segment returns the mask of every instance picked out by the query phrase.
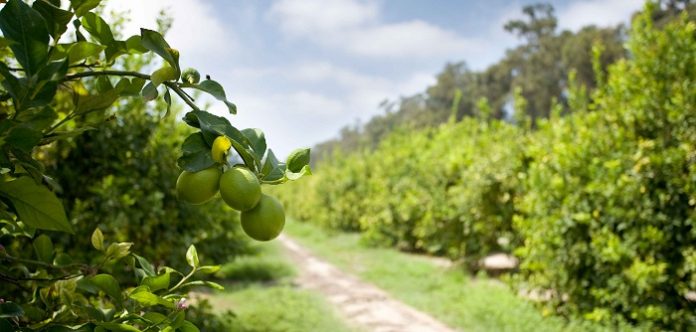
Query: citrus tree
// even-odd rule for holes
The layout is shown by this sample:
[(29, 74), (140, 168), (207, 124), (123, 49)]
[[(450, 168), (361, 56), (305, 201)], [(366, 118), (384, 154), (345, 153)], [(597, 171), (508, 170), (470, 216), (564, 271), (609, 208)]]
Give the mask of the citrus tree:
[(601, 47), (595, 47), (596, 89), (589, 90), (569, 75), (568, 112), (564, 114), (560, 105), (553, 105), (548, 118), (537, 118), (534, 124), (524, 112), (526, 102), (523, 89), (511, 89), (514, 112), (511, 121), (486, 118), (490, 110), (484, 99), (477, 105), (479, 119), (469, 117), (432, 128), (397, 128), (388, 133), (373, 150), (343, 152), (337, 149), (318, 163), (321, 175), (277, 189), (278, 195), (290, 203), (299, 191), (304, 198), (289, 211), (295, 218), (333, 228), (361, 232), (371, 243), (441, 255), (464, 261), (469, 268), (480, 268), (480, 257), (501, 252), (515, 255), (521, 261), (513, 284), (525, 292), (538, 292), (544, 313), (578, 317), (607, 324), (609, 330), (621, 330), (627, 322), (649, 330), (696, 331), (696, 245), (696, 24), (687, 11), (659, 25), (652, 21), (659, 4), (647, 1), (642, 13), (634, 17), (626, 46), (630, 57), (601, 70)]
[[(216, 271), (218, 267), (201, 265), (195, 246), (190, 246), (186, 252), (187, 271), (178, 271), (163, 264), (157, 265), (131, 251), (132, 243), (109, 240), (98, 227), (89, 238), (94, 255), (72, 258), (64, 243), (53, 243), (50, 234), (74, 234), (74, 228), (57, 193), (61, 189), (58, 181), (46, 172), (44, 151), (57, 143), (99, 128), (100, 124), (111, 119), (106, 110), (125, 98), (141, 98), (146, 102), (162, 100), (169, 109), (176, 95), (190, 110), (182, 120), (196, 130), (181, 144), (182, 156), (175, 162), (183, 171), (177, 182), (177, 192), (182, 204), (206, 202), (219, 191), (227, 204), (241, 212), (243, 229), (253, 238), (269, 241), (280, 233), (285, 219), (282, 204), (261, 192), (261, 184), (280, 184), (309, 174), (309, 149), (296, 150), (285, 162), (280, 162), (266, 145), (264, 134), (260, 129), (237, 129), (224, 117), (213, 115), (198, 107), (189, 93), (195, 89), (208, 94), (226, 105), (231, 115), (238, 111), (218, 82), (208, 79), (201, 81), (198, 72), (193, 69), (181, 70), (178, 53), (158, 31), (142, 29), (140, 34), (121, 39), (96, 12), (100, 0), (72, 0), (64, 7), (59, 0), (37, 0), (30, 5), (20, 0), (8, 0), (0, 10), (0, 183), (0, 279), (0, 331), (198, 331), (197, 327), (186, 319), (186, 290), (196, 286), (221, 287), (215, 283), (199, 280), (199, 275)], [(117, 60), (136, 54), (153, 54), (162, 59), (162, 66), (150, 72), (124, 70)], [(258, 193), (251, 199), (228, 194), (237, 190)]]

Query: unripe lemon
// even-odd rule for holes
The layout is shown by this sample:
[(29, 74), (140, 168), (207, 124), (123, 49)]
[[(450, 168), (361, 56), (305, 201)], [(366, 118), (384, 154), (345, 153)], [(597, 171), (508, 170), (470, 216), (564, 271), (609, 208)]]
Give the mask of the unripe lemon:
[(195, 172), (191, 172), (185, 171), (181, 173), (177, 181), (176, 186), (177, 196), (179, 199), (195, 205), (203, 204), (209, 200), (217, 193), (222, 173), (217, 167), (210, 167), (210, 168)]
[(246, 211), (255, 207), (261, 198), (262, 195), (259, 181), (255, 174), (246, 168), (242, 167), (235, 167), (226, 171), (220, 178), (220, 191), (222, 199), (232, 208), (241, 211)]
[(188, 68), (183, 71), (181, 76), (183, 81), (186, 83), (195, 84), (199, 83), (200, 79), (200, 75), (198, 71), (192, 68)]
[(253, 209), (241, 213), (241, 221), (242, 227), (245, 233), (252, 238), (259, 241), (268, 241), (277, 237), (283, 229), (285, 222), (285, 216), (282, 204), (275, 198), (271, 196), (263, 194), (257, 205)]
[(231, 141), (225, 136), (218, 136), (214, 141), (212, 147), (211, 152), (213, 160), (219, 163), (224, 163), (227, 151), (231, 148)]

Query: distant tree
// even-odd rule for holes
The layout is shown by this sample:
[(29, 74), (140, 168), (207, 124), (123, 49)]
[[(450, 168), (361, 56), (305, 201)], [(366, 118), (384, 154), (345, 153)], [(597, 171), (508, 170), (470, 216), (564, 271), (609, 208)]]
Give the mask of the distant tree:
[(530, 45), (538, 45), (539, 41), (545, 37), (552, 36), (555, 32), (557, 25), (557, 19), (554, 15), (554, 9), (552, 5), (545, 3), (540, 3), (523, 7), (522, 12), (527, 16), (527, 20), (511, 20), (505, 24), (504, 29), (509, 32), (517, 34), (518, 37), (527, 39)]
[[(563, 114), (569, 110), (567, 98), (569, 74), (574, 71), (577, 85), (590, 89), (596, 86), (595, 72), (592, 63), (592, 49), (594, 45), (601, 44), (603, 51), (599, 57), (602, 70), (627, 54), (623, 46), (626, 32), (623, 26), (601, 28), (594, 26), (587, 26), (578, 31), (558, 31), (558, 20), (551, 5), (542, 3), (526, 6), (522, 10), (524, 17), (506, 22), (503, 28), (523, 40), (523, 44), (508, 50), (503, 58), (482, 71), (473, 71), (463, 62), (448, 63), (436, 77), (436, 82), (427, 88), (425, 93), (402, 98), (396, 102), (384, 103), (380, 106), (385, 112), (374, 117), (361, 126), (348, 126), (342, 129), (338, 138), (319, 144), (314, 151), (317, 160), (330, 155), (337, 147), (346, 152), (362, 147), (375, 148), (384, 136), (398, 127), (420, 128), (434, 126), (448, 121), (452, 113), (452, 107), (456, 91), (461, 91), (461, 99), (456, 106), (455, 120), (478, 115), (477, 103), (482, 98), (486, 99), (492, 118), (503, 118), (513, 102), (513, 91), (518, 87), (521, 96), (527, 101), (525, 112), (534, 124), (538, 118), (548, 117), (552, 106)], [(691, 11), (695, 6), (686, 0), (665, 1), (659, 14), (654, 14), (655, 20), (668, 20), (676, 15), (666, 13), (673, 9), (686, 8)]]

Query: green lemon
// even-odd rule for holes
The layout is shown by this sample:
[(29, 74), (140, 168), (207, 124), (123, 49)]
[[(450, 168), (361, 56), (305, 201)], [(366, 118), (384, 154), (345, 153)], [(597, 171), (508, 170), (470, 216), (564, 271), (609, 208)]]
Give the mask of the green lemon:
[(220, 178), (220, 191), (222, 199), (232, 208), (241, 211), (246, 211), (255, 207), (261, 198), (261, 191), (260, 184), (255, 174), (246, 168), (242, 167), (235, 167), (226, 171)]
[(181, 200), (197, 205), (202, 204), (210, 200), (218, 191), (220, 180), (222, 173), (217, 167), (210, 167), (210, 168), (195, 172), (191, 172), (185, 171), (181, 173), (176, 183), (177, 197)]
[(244, 232), (250, 237), (259, 241), (268, 241), (277, 237), (281, 232), (285, 223), (285, 216), (282, 204), (275, 198), (263, 193), (261, 198), (257, 205), (252, 209), (241, 213), (241, 222)]
[(181, 75), (182, 79), (183, 82), (191, 84), (195, 84), (199, 83), (200, 79), (200, 75), (198, 71), (192, 68), (188, 68), (183, 71)]

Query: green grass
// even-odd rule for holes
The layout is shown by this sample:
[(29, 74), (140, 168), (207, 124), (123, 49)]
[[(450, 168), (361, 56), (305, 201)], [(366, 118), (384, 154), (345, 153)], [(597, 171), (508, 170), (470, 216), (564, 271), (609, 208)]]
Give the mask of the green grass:
[(351, 331), (322, 298), (311, 292), (294, 288), (289, 285), (282, 285), (268, 286), (253, 285), (218, 294), (208, 299), (215, 309), (220, 311), (231, 310), (235, 313), (229, 317), (229, 330), (244, 332), (290, 332), (327, 331), (346, 332)]
[(282, 254), (276, 242), (258, 244), (258, 254), (240, 258), (223, 266), (217, 276), (225, 278), (225, 291), (209, 294), (205, 296), (217, 314), (224, 316), (228, 326), (226, 330), (244, 332), (295, 332), (328, 331), (345, 332), (352, 331), (345, 323), (318, 294), (294, 287), (291, 282), (296, 272)]
[(359, 234), (327, 233), (313, 225), (291, 221), (286, 224), (286, 233), (320, 256), (347, 272), (352, 273), (390, 293), (393, 297), (432, 315), (452, 327), (467, 331), (603, 331), (614, 330), (584, 321), (567, 321), (559, 317), (545, 317), (529, 302), (519, 297), (507, 286), (499, 281), (485, 278), (472, 278), (459, 269), (442, 267), (423, 257), (406, 254), (387, 248), (370, 248), (361, 244)]
[(220, 270), (216, 275), (217, 278), (225, 279), (231, 282), (280, 282), (291, 278), (295, 276), (296, 272), (283, 256), (280, 248), (276, 241), (257, 245), (256, 250), (258, 252), (254, 255), (242, 256), (233, 261), (223, 265)]

